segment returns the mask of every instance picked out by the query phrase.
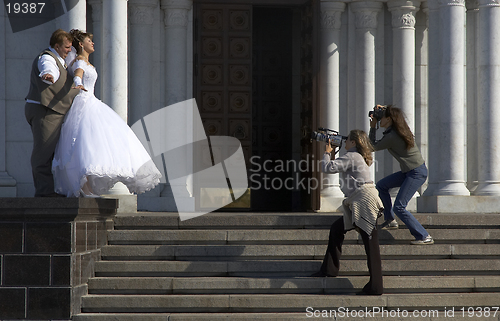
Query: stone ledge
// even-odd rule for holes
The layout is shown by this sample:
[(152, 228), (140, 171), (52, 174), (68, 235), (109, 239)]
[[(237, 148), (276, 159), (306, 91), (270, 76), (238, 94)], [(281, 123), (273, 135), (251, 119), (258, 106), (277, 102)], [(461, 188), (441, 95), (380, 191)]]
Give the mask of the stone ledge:
[[(82, 314), (75, 316), (74, 321), (168, 321), (211, 321), (215, 320), (224, 321), (279, 321), (312, 320), (324, 320), (327, 318), (313, 317), (306, 317), (306, 310), (296, 313), (205, 313), (163, 313), (159, 314), (153, 313), (140, 314), (136, 313), (128, 315), (108, 313)], [(445, 317), (444, 311), (440, 311), (440, 317), (412, 317), (411, 320), (416, 321), (446, 321), (453, 320), (453, 317)], [(356, 317), (338, 317), (334, 320), (345, 321), (359, 321), (365, 319), (358, 316)], [(386, 316), (380, 317), (366, 318), (366, 320), (375, 321), (385, 321), (389, 320)], [(471, 317), (463, 320), (470, 320), (485, 321), (485, 317)], [(455, 315), (457, 318), (462, 316), (462, 310), (455, 309)], [(496, 321), (500, 320), (500, 316), (498, 316), (488, 318), (489, 321)], [(404, 319), (401, 318), (390, 318), (396, 321)], [(331, 317), (327, 319), (333, 320)]]
[(0, 276), (0, 314), (5, 310), (5, 301), (10, 309), (1, 315), (0, 319), (61, 320), (70, 319), (72, 315), (80, 312), (81, 297), (87, 293), (87, 280), (94, 276), (94, 265), (101, 257), (101, 247), (107, 244), (107, 231), (113, 228), (112, 219), (115, 215), (118, 202), (114, 199), (54, 198), (0, 198)]
[(422, 196), (417, 199), (417, 209), (419, 213), (498, 213), (500, 210), (500, 198), (489, 196), (452, 196), (445, 195), (441, 196)]
[(46, 219), (49, 217), (52, 219), (70, 218), (78, 216), (85, 216), (87, 220), (91, 216), (98, 216), (102, 218), (115, 216), (117, 211), (118, 203), (118, 199), (88, 198), (0, 198), (0, 220), (11, 219), (19, 220), (28, 219)]

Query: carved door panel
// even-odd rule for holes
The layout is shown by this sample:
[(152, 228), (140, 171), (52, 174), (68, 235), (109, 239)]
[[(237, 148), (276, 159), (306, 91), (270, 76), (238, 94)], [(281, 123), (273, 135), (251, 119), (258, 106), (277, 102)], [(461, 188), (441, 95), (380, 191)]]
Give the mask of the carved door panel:
[[(234, 5), (200, 4), (196, 6), (195, 31), (195, 95), (202, 120), (207, 136), (232, 136), (240, 139), (248, 169), (248, 166), (252, 151), (251, 137), (252, 119), (252, 5)], [(249, 205), (249, 201), (248, 204), (238, 205), (244, 207)]]
[(196, 48), (195, 66), (196, 86), (196, 95), (203, 123), (208, 136), (225, 135), (237, 137), (242, 143), (245, 155), (249, 159), (251, 152), (252, 81), (252, 7), (248, 5), (199, 5), (196, 24), (195, 40)]
[[(319, 0), (309, 0), (303, 7), (301, 11), (301, 126), (302, 130), (301, 151), (301, 160), (309, 163), (307, 172), (301, 172), (303, 178), (314, 186), (315, 182), (319, 182), (319, 176), (317, 164), (320, 156), (317, 143), (311, 142), (310, 137), (311, 130), (316, 130), (317, 122), (316, 118), (318, 105), (317, 93), (318, 87), (318, 57), (319, 7)], [(302, 203), (305, 208), (314, 210), (318, 210), (320, 206), (320, 188), (308, 190), (302, 191)]]

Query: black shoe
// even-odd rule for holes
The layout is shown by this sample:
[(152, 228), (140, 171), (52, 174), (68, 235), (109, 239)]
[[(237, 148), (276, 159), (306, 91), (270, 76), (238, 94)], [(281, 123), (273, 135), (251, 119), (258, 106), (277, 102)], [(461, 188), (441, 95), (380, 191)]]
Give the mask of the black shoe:
[(323, 272), (321, 271), (317, 271), (319, 272), (316, 272), (310, 275), (310, 277), (337, 277)]
[(376, 291), (371, 289), (371, 282), (368, 282), (363, 288), (361, 291), (361, 292), (356, 293), (356, 295), (382, 295), (383, 293), (383, 291)]

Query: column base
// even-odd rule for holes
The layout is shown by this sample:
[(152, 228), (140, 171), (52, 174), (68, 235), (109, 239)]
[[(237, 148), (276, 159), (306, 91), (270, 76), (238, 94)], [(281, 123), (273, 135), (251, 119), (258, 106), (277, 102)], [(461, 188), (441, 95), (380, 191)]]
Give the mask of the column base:
[(435, 191), (436, 196), (437, 195), (450, 196), (469, 196), (470, 194), (469, 190), (465, 187), (465, 182), (448, 182), (444, 181), (446, 182), (439, 182), (438, 187)]
[(102, 195), (103, 198), (112, 199), (119, 199), (117, 213), (123, 214), (126, 213), (137, 213), (137, 195), (130, 194), (128, 189), (122, 182), (118, 182), (109, 190), (107, 194)]
[(422, 196), (417, 199), (417, 208), (419, 213), (500, 213), (500, 199), (496, 197), (486, 196), (468, 196), (446, 195), (442, 195), (438, 196)]
[(498, 183), (479, 183), (475, 189), (473, 195), (476, 196), (500, 196), (500, 184)]
[(0, 172), (0, 197), (16, 197), (17, 191), (16, 184), (16, 180), (10, 176), (7, 172)]
[(343, 212), (342, 202), (344, 199), (344, 197), (326, 197), (322, 195), (321, 194), (320, 201), (320, 210), (317, 211), (320, 212)]
[(118, 201), (118, 205), (117, 212), (118, 214), (131, 213), (136, 213), (138, 208), (137, 203), (137, 195), (123, 195), (105, 194), (107, 195), (102, 195), (102, 198), (109, 199), (117, 199)]
[(14, 187), (8, 186), (9, 187), (4, 186), (0, 186), (0, 198), (7, 197), (16, 197), (17, 191), (17, 190), (15, 186)]
[(322, 189), (321, 192), (321, 196), (327, 198), (343, 198), (345, 197), (339, 186), (338, 185), (336, 186), (328, 186)]

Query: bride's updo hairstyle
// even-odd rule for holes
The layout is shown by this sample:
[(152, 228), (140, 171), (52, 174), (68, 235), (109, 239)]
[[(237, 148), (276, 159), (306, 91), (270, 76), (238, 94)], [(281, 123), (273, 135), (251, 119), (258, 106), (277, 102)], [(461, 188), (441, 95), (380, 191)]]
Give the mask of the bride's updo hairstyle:
[(84, 39), (88, 37), (92, 40), (93, 38), (93, 34), (84, 32), (80, 31), (82, 30), (75, 29), (71, 29), (70, 33), (73, 38), (72, 46), (76, 49), (78, 55), (82, 53), (82, 47), (80, 46), (80, 42), (83, 43)]

